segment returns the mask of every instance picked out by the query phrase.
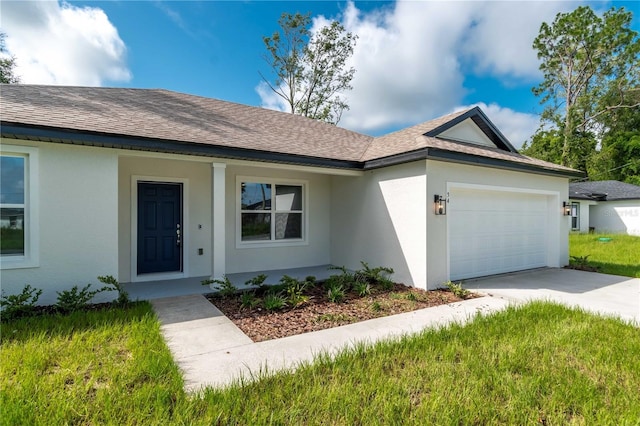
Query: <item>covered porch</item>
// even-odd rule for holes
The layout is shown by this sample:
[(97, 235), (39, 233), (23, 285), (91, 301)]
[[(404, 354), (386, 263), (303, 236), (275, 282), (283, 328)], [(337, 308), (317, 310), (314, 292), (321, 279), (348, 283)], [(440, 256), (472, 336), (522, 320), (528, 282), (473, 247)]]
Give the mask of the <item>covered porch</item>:
[[(211, 278), (208, 276), (141, 282), (131, 282), (123, 284), (124, 289), (128, 292), (131, 300), (149, 300), (170, 297), (174, 297), (195, 294), (205, 294), (215, 292), (208, 286), (202, 286), (200, 281)], [(296, 268), (269, 270), (252, 272), (234, 273), (226, 275), (235, 286), (240, 289), (245, 289), (250, 287), (244, 284), (248, 280), (258, 275), (263, 274), (268, 275), (265, 283), (270, 285), (277, 284), (284, 275), (287, 275), (299, 279), (303, 279), (309, 276), (313, 276), (318, 280), (326, 280), (329, 276), (338, 274), (339, 271), (329, 269), (332, 265), (326, 264), (324, 265)]]

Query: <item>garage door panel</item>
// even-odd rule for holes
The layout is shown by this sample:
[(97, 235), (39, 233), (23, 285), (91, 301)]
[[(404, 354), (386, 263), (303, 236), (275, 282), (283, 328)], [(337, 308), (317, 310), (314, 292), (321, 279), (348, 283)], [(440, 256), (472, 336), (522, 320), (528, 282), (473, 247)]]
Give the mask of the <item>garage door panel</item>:
[(449, 223), (449, 254), (451, 279), (461, 279), (508, 272), (545, 266), (547, 257), (547, 200), (545, 195), (494, 191), (472, 190), (452, 190), (450, 194), (450, 202), (448, 207)]

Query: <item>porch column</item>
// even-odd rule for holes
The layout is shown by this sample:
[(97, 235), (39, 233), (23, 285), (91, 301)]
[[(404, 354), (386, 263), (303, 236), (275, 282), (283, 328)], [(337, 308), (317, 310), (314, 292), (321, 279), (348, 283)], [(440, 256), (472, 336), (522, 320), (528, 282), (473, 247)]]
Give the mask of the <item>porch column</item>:
[(222, 163), (212, 163), (212, 279), (222, 279), (226, 273), (225, 246), (225, 230), (226, 226), (225, 213), (225, 176), (226, 164)]

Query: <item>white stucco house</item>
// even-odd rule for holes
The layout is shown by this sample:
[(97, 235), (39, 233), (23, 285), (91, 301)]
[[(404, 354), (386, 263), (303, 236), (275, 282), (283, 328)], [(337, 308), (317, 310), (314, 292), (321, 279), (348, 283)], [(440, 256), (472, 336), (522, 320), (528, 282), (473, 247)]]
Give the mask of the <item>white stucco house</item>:
[(571, 228), (573, 232), (623, 233), (640, 236), (640, 186), (612, 180), (605, 181), (581, 182), (570, 183), (570, 190), (569, 195), (572, 207)]
[(520, 155), (479, 108), (471, 108), (381, 137), (372, 137), (290, 114), (163, 90), (19, 85), (1, 86), (1, 220), (13, 223), (13, 234), (4, 228), (0, 260), (3, 291), (18, 293), (26, 283), (46, 290), (41, 299), (45, 304), (55, 300), (55, 291), (95, 281), (97, 276), (109, 274), (130, 285), (155, 281), (221, 277), (227, 274), (331, 264), (357, 268), (361, 262), (395, 268), (394, 280), (422, 288), (435, 288), (444, 282), (539, 267), (560, 267), (568, 263), (569, 218), (565, 213), (569, 179), (582, 176), (579, 171)]

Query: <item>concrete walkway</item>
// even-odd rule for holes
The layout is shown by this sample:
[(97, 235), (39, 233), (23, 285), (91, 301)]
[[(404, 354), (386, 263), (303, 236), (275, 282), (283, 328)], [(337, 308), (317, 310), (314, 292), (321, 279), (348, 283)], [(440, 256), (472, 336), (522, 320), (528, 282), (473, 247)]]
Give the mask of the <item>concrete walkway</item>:
[(441, 326), (453, 322), (465, 322), (477, 313), (487, 314), (504, 308), (511, 302), (497, 298), (485, 297), (366, 321), (339, 327), (263, 342), (255, 343), (238, 328), (201, 294), (151, 300), (153, 306), (161, 322), (161, 329), (170, 349), (183, 372), (187, 390), (196, 391), (206, 386), (223, 387), (242, 377), (248, 380), (260, 373), (295, 369), (300, 363), (311, 361), (319, 353), (335, 354), (342, 349), (360, 342), (371, 343), (381, 340), (418, 332), (425, 328)]

